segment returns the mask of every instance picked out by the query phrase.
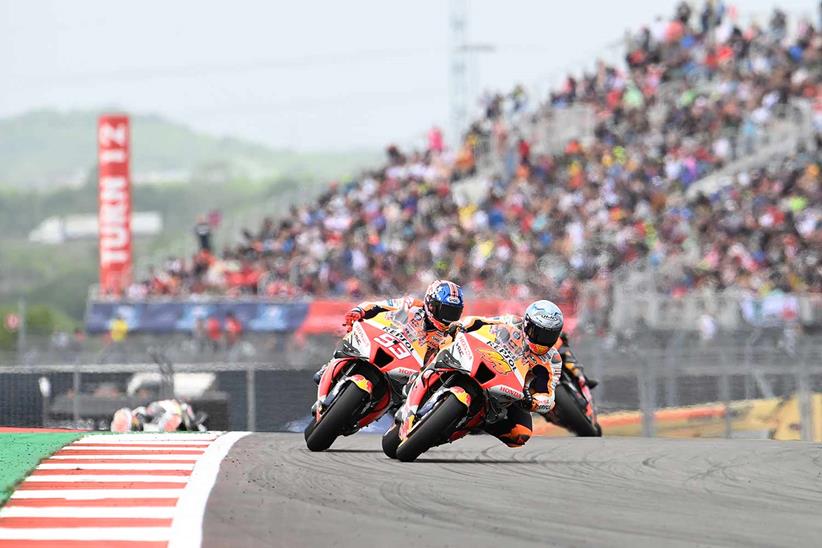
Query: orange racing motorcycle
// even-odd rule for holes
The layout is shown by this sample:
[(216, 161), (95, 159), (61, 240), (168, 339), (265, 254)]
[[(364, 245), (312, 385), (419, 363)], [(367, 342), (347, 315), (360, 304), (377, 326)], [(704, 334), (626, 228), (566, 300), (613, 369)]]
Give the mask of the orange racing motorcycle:
[(398, 408), (403, 402), (403, 388), (410, 377), (420, 371), (423, 361), (424, 350), (417, 341), (412, 342), (404, 335), (401, 324), (393, 320), (392, 313), (386, 312), (371, 318), (354, 323), (351, 330), (339, 343), (330, 362), (325, 367), (319, 381), (317, 399), (311, 408), (312, 419), (304, 431), (307, 447), (312, 451), (327, 450), (340, 435), (350, 435), (378, 419), (389, 410)]
[(568, 359), (563, 355), (563, 367), (556, 389), (554, 409), (545, 416), (546, 420), (563, 428), (580, 437), (597, 437), (602, 436), (602, 430), (597, 419), (597, 415), (591, 390), (596, 384), (588, 380), (578, 365)]
[(520, 359), (523, 339), (519, 331), (511, 326), (485, 326), (470, 333), (459, 332), (450, 343), (442, 348), (429, 366), (424, 369), (411, 386), (406, 400), (395, 416), (395, 425), (383, 435), (383, 449), (386, 455), (401, 461), (412, 461), (432, 447), (457, 440), (473, 430), (505, 417), (507, 408), (524, 399), (528, 367)]

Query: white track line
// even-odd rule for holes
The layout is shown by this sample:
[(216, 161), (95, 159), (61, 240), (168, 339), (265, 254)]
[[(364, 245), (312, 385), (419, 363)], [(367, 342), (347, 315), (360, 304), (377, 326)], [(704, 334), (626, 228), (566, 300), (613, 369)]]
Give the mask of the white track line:
[(180, 455), (170, 454), (144, 455), (146, 454), (110, 455), (103, 454), (91, 455), (73, 455), (69, 454), (57, 455), (52, 455), (49, 460), (79, 459), (88, 460), (110, 459), (119, 460), (124, 460), (135, 459), (147, 462), (155, 461), (174, 460), (196, 460), (202, 457), (204, 453), (196, 454), (184, 454)]
[(250, 432), (231, 432), (223, 435), (214, 442), (198, 460), (189, 482), (180, 496), (177, 506), (179, 512), (172, 523), (170, 540), (168, 548), (182, 548), (201, 546), (204, 514), (208, 498), (215, 483), (223, 460), (235, 442), (246, 436)]
[(176, 511), (174, 506), (166, 507), (31, 507), (14, 506), (10, 507), (0, 508), (0, 518), (9, 517), (56, 518), (173, 518)]
[(165, 541), (169, 539), (170, 529), (166, 527), (107, 527), (37, 528), (6, 528), (0, 527), (0, 539), (7, 540), (47, 540), (51, 541), (70, 540), (101, 540), (105, 541), (126, 540), (155, 541)]
[[(137, 453), (148, 451), (156, 451), (164, 449), (163, 445), (157, 444), (150, 447), (136, 447), (131, 444), (124, 444), (115, 446), (109, 445), (93, 444), (95, 445), (83, 445), (79, 446), (73, 445), (67, 445), (60, 449), (62, 451), (125, 451)], [(166, 448), (170, 451), (202, 451), (208, 447), (203, 447), (203, 442), (201, 442), (190, 447), (180, 447), (176, 446), (171, 448)]]
[(190, 476), (168, 476), (146, 475), (79, 475), (29, 475), (24, 482), (98, 482), (164, 482), (187, 483)]
[(164, 433), (115, 434), (111, 435), (89, 435), (75, 440), (79, 443), (97, 443), (101, 444), (112, 443), (126, 443), (130, 442), (139, 443), (145, 443), (156, 442), (160, 443), (177, 442), (197, 442), (202, 443), (216, 440), (222, 434), (219, 432), (213, 432), (206, 434)]
[(89, 462), (87, 463), (44, 463), (37, 466), (38, 470), (119, 470), (123, 469), (147, 471), (156, 470), (184, 470), (189, 471), (194, 468), (194, 464), (164, 463), (159, 462), (151, 463), (126, 463), (122, 464), (114, 463), (101, 463)]
[(55, 490), (16, 490), (9, 498), (16, 499), (55, 498), (59, 499), (80, 500), (106, 499), (113, 498), (123, 499), (146, 498), (172, 498), (176, 499), (180, 497), (184, 489), (62, 489)]

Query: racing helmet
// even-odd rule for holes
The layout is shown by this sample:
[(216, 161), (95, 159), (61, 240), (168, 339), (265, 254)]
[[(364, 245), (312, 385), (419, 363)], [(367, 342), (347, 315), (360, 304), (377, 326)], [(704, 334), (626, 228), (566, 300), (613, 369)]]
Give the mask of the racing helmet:
[(546, 300), (539, 300), (529, 305), (526, 310), (524, 320), (524, 331), (530, 350), (536, 354), (545, 354), (556, 343), (563, 329), (564, 319), (562, 312), (553, 302)]
[(460, 286), (452, 282), (445, 280), (437, 280), (430, 284), (426, 292), (424, 300), (424, 307), (427, 319), (440, 331), (445, 331), (450, 323), (460, 319), (464, 306), (463, 293)]

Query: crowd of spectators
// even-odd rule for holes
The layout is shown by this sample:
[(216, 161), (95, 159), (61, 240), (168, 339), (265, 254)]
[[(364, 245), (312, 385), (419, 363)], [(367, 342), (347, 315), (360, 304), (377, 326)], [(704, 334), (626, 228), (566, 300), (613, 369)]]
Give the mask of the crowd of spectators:
[[(246, 231), (241, 241), (217, 254), (212, 248), (207, 224), (198, 223), (199, 252), (187, 263), (173, 258), (130, 289), (130, 296), (215, 293), (285, 296), (305, 295), (356, 298), (418, 290), (437, 277), (446, 277), (462, 283), (469, 294), (519, 298), (548, 294), (562, 301), (575, 301), (581, 282), (607, 280), (617, 267), (643, 260), (660, 267), (672, 265), (660, 289), (680, 293), (697, 286), (738, 287), (762, 294), (777, 289), (787, 291), (822, 291), (822, 217), (818, 152), (799, 150), (779, 164), (738, 173), (731, 184), (709, 194), (686, 198), (687, 189), (706, 175), (751, 152), (779, 120), (791, 116), (792, 103), (799, 98), (813, 104), (819, 121), (822, 37), (809, 21), (800, 21), (790, 33), (786, 14), (776, 10), (766, 26), (738, 26), (734, 10), (720, 2), (707, 2), (697, 15), (684, 1), (669, 20), (661, 18), (630, 37), (624, 68), (598, 63), (594, 71), (568, 80), (543, 103), (533, 103), (524, 88), (484, 98), (483, 116), (470, 127), (460, 148), (447, 151), (440, 130), (432, 129), (426, 151), (407, 153), (389, 146), (386, 165), (350, 182), (332, 185), (316, 202), (294, 206), (283, 220), (266, 219), (257, 232)], [(569, 141), (560, 151), (549, 151), (534, 140), (532, 128), (551, 118), (552, 113), (578, 104), (595, 111), (596, 123), (590, 136)], [(453, 185), (478, 173), (489, 180), (486, 194), (474, 204), (457, 198)], [(497, 173), (483, 173), (477, 165), (499, 165)]]

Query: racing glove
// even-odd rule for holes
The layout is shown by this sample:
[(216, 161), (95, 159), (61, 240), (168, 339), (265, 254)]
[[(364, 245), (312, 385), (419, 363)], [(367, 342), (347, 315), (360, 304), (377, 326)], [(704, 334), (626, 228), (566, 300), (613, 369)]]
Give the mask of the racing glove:
[(554, 406), (554, 399), (547, 394), (543, 393), (536, 393), (531, 396), (531, 411), (540, 414), (545, 414), (551, 411)]
[(360, 321), (364, 318), (364, 311), (359, 307), (355, 307), (346, 314), (342, 325), (346, 328), (347, 332), (350, 332), (354, 323)]
[(458, 321), (454, 321), (449, 324), (447, 331), (447, 335), (454, 338), (458, 332), (465, 330), (465, 326)]
[(533, 398), (531, 393), (527, 388), (523, 392), (523, 398), (516, 402), (521, 408), (528, 411), (532, 411), (533, 402)]

